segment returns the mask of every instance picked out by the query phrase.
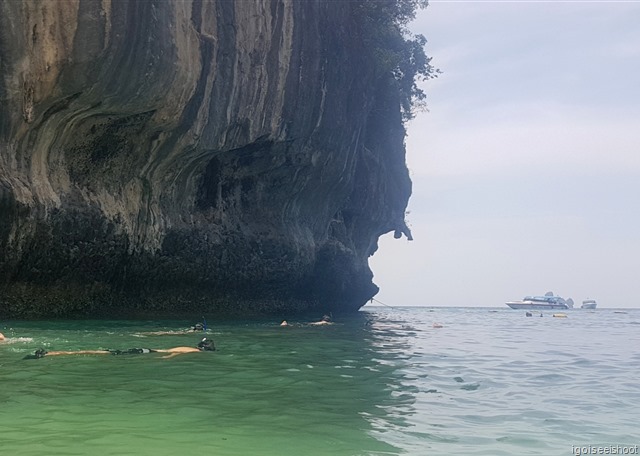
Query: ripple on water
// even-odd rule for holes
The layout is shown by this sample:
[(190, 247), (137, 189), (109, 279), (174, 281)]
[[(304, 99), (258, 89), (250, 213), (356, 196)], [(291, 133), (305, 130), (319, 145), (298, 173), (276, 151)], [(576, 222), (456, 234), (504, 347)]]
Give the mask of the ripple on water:
[[(3, 386), (0, 390), (2, 447), (5, 454), (47, 455), (92, 454), (173, 454), (206, 450), (213, 454), (236, 455), (247, 454), (280, 455), (284, 449), (303, 448), (306, 455), (515, 455), (569, 455), (571, 444), (637, 443), (640, 439), (637, 428), (640, 391), (637, 380), (640, 339), (635, 322), (640, 321), (637, 311), (622, 315), (604, 311), (595, 314), (572, 312), (569, 319), (531, 318), (504, 310), (490, 313), (485, 309), (382, 309), (362, 314), (326, 328), (293, 327), (281, 332), (277, 322), (213, 324), (219, 352), (188, 355), (166, 360), (154, 355), (123, 357), (84, 356), (23, 361), (22, 356), (41, 346), (55, 349), (116, 348), (153, 344), (157, 348), (193, 344), (195, 335), (140, 337), (140, 333), (160, 328), (168, 330), (186, 328), (192, 322), (45, 322), (12, 324), (13, 335), (23, 339), (0, 347)], [(431, 328), (435, 320), (444, 324), (442, 329)]]

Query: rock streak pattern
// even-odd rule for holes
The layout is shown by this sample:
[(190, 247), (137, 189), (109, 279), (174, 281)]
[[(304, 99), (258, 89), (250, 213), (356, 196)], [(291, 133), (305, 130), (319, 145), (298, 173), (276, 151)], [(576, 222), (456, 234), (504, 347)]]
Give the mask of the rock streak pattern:
[(381, 73), (363, 44), (350, 2), (277, 0), (226, 1), (2, 0), (0, 8), (0, 314), (30, 316), (102, 315), (123, 312), (178, 312), (198, 310), (232, 314), (358, 309), (377, 292), (368, 263), (380, 235), (392, 231), (410, 236), (403, 217), (412, 186), (405, 163), (404, 136), (397, 92), (389, 75)]

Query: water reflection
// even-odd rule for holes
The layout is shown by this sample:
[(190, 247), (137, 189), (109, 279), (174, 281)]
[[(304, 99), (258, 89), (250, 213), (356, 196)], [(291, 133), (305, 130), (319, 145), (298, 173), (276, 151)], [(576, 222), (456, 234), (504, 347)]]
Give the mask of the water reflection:
[(376, 407), (383, 411), (382, 415), (371, 421), (373, 436), (394, 446), (412, 454), (425, 453), (425, 441), (419, 436), (422, 430), (418, 429), (415, 418), (417, 414), (416, 404), (421, 391), (428, 391), (426, 380), (427, 374), (420, 370), (420, 351), (417, 343), (423, 335), (423, 330), (416, 326), (416, 322), (405, 318), (401, 311), (391, 312), (386, 309), (385, 313), (370, 311), (361, 313), (365, 321), (365, 335), (364, 340), (366, 349), (375, 368), (384, 372), (381, 379), (385, 384), (378, 396), (379, 403)]

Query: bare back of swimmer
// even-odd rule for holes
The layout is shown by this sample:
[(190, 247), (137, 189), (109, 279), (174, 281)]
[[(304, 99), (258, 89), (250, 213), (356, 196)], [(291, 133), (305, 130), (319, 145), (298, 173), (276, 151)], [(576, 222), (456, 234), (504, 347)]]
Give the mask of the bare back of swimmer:
[(320, 321), (314, 322), (309, 323), (309, 325), (319, 326), (322, 325), (329, 325), (333, 324), (331, 317), (328, 315), (324, 315)]

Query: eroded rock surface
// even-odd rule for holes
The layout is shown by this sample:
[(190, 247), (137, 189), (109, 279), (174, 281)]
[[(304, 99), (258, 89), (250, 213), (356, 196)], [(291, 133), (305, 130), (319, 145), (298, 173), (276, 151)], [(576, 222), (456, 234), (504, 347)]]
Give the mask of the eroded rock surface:
[(381, 234), (391, 231), (408, 233), (403, 217), (411, 187), (404, 156), (404, 132), (393, 78), (381, 71), (359, 37), (362, 30), (350, 2), (276, 0), (222, 1), (25, 0), (0, 2), (0, 314), (22, 316), (88, 315), (195, 310), (239, 314), (290, 311), (356, 310), (377, 292), (368, 263)]

